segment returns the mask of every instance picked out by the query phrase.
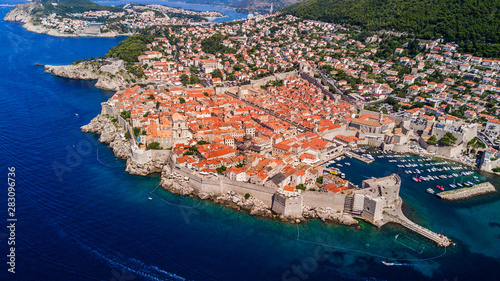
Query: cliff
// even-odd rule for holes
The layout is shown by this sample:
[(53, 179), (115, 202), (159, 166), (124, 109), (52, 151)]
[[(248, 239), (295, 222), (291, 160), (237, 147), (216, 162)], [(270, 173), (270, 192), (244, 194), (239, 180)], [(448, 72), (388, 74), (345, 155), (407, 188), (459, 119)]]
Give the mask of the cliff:
[(90, 123), (81, 127), (81, 132), (88, 132), (98, 134), (100, 134), (99, 142), (108, 143), (113, 150), (115, 156), (124, 160), (128, 158), (130, 154), (130, 142), (123, 137), (125, 133), (124, 129), (111, 120), (108, 116), (99, 115), (93, 119), (92, 119)]
[(18, 4), (10, 11), (8, 13), (4, 18), (5, 21), (15, 22), (28, 23), (30, 22), (32, 17), (38, 9), (43, 9), (43, 5), (39, 3), (22, 3)]
[(56, 76), (73, 79), (93, 80), (97, 80), (97, 82), (94, 86), (100, 89), (113, 91), (117, 91), (125, 89), (133, 85), (125, 80), (132, 77), (122, 76), (124, 75), (112, 75), (106, 72), (100, 72), (100, 66), (87, 63), (81, 63), (76, 65), (67, 65), (59, 66), (45, 65), (44, 67), (46, 72)]
[(155, 161), (155, 160), (142, 164), (135, 162), (132, 158), (128, 158), (127, 160), (126, 167), (125, 171), (129, 173), (134, 175), (145, 176), (154, 173), (161, 173), (164, 165), (165, 166), (166, 165), (164, 161)]

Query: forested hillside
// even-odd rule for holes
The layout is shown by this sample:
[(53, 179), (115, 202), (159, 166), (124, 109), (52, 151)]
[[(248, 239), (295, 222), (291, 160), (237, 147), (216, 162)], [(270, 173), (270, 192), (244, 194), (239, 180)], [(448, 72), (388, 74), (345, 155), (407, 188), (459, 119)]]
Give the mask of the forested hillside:
[(448, 41), (455, 41), (459, 43), (463, 51), (486, 57), (500, 57), (500, 0), (311, 0), (307, 0), (284, 9), (284, 12), (305, 18), (360, 26), (365, 29), (373, 31), (384, 29), (391, 30), (406, 31), (419, 38), (427, 39), (444, 37)]
[(64, 15), (68, 13), (81, 13), (87, 11), (108, 10), (117, 12), (118, 11), (122, 11), (122, 9), (118, 7), (105, 6), (97, 4), (91, 1), (87, 0), (43, 0), (39, 2), (41, 2), (44, 6), (47, 13), (55, 13), (59, 15)]

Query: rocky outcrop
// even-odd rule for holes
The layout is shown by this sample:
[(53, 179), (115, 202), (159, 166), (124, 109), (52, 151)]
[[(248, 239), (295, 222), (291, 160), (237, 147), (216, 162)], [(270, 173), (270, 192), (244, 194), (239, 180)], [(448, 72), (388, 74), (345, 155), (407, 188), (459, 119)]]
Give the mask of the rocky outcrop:
[[(165, 189), (175, 194), (179, 194), (184, 196), (189, 195), (197, 195), (194, 188), (184, 181), (180, 181), (175, 179), (170, 176), (172, 172), (169, 165), (165, 165), (162, 169), (161, 179), (159, 184)], [(199, 193), (201, 199), (208, 199), (211, 195)]]
[(100, 71), (100, 65), (96, 65), (89, 63), (82, 63), (75, 65), (67, 65), (59, 66), (45, 65), (44, 67), (46, 72), (56, 76), (73, 79), (93, 80), (97, 80), (97, 82), (94, 86), (100, 89), (113, 91), (117, 91), (125, 89), (131, 86), (132, 84), (128, 82), (120, 75), (110, 75), (109, 73)]
[(126, 167), (125, 171), (129, 173), (134, 175), (145, 176), (154, 173), (161, 173), (163, 168), (163, 166), (166, 164), (162, 161), (158, 161), (154, 160), (143, 164), (135, 162), (132, 158), (128, 158), (127, 160)]
[(131, 145), (129, 141), (124, 138), (125, 130), (119, 126), (109, 117), (101, 115), (99, 115), (93, 119), (92, 119), (90, 123), (81, 127), (82, 132), (89, 132), (97, 134), (100, 134), (99, 141), (104, 143), (108, 143), (113, 150), (115, 156), (122, 159), (127, 159), (130, 155)]
[(257, 216), (278, 218), (272, 212), (268, 206), (260, 200), (252, 196), (247, 199), (244, 196), (233, 191), (229, 191), (225, 194), (217, 196), (217, 195), (198, 192), (187, 182), (180, 179), (176, 179), (171, 177), (172, 172), (169, 165), (165, 165), (162, 170), (162, 174), (160, 184), (163, 188), (173, 193), (185, 196), (189, 195), (196, 196), (201, 199), (204, 200), (208, 199), (218, 204), (223, 204), (238, 210), (244, 209), (249, 211), (250, 215)]
[(44, 65), (45, 72), (58, 76), (72, 79), (95, 80), (99, 79), (100, 75), (98, 73), (98, 67), (91, 64), (78, 64), (76, 65), (64, 65), (60, 66)]
[(249, 210), (250, 214), (256, 216), (269, 217), (274, 216), (272, 212), (267, 205), (266, 205), (260, 200), (252, 196), (246, 199), (241, 195), (233, 191), (228, 191), (227, 193), (216, 197), (214, 201), (217, 203), (222, 203), (230, 206), (237, 209), (242, 209)]
[(19, 3), (21, 4), (17, 4), (11, 11), (10, 10), (4, 18), (5, 21), (16, 22), (28, 23), (30, 22), (32, 17), (36, 10), (37, 9), (42, 9), (43, 5), (39, 3)]
[(318, 218), (324, 222), (329, 221), (341, 224), (350, 226), (359, 224), (357, 220), (350, 215), (345, 213), (335, 211), (331, 208), (315, 207), (314, 208), (306, 206), (303, 206), (303, 218)]

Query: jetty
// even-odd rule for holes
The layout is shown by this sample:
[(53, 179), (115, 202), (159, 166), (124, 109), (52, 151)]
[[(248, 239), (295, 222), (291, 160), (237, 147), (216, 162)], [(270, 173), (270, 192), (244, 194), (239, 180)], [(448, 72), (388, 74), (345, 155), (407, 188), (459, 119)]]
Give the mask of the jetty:
[(400, 224), (402, 226), (432, 241), (441, 247), (448, 247), (454, 244), (449, 238), (441, 234), (436, 233), (432, 231), (413, 222), (404, 215), (401, 209), (402, 199), (400, 199), (399, 206), (392, 210), (384, 210), (384, 224), (391, 222)]
[(342, 150), (343, 151), (340, 151), (325, 159), (315, 164), (321, 166), (332, 160), (345, 154), (346, 152)]
[(371, 158), (364, 157), (353, 152), (351, 152), (349, 153), (353, 156), (352, 157), (367, 164), (373, 163), (375, 160), (373, 159), (369, 159)]
[(441, 199), (449, 201), (456, 201), (463, 200), (478, 196), (497, 192), (496, 188), (489, 182), (478, 184), (471, 187), (460, 188), (460, 189), (446, 191), (438, 193), (437, 196)]

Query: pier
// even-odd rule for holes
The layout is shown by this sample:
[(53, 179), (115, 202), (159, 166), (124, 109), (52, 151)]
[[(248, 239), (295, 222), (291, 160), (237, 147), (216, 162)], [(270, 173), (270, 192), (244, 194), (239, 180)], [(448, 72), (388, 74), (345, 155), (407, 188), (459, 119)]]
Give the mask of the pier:
[(402, 200), (400, 200), (399, 206), (393, 210), (389, 211), (384, 211), (384, 224), (391, 222), (397, 223), (410, 230), (434, 242), (439, 246), (444, 247), (448, 247), (454, 244), (449, 238), (443, 235), (434, 232), (413, 222), (406, 217), (401, 210)]
[(328, 162), (329, 161), (334, 160), (334, 159), (343, 155), (347, 152), (345, 151), (342, 150), (342, 151), (336, 153), (329, 157), (324, 160), (320, 161), (321, 162), (316, 163), (316, 165), (321, 166)]
[(353, 156), (352, 157), (367, 164), (373, 163), (375, 161), (374, 159), (370, 159), (357, 154), (352, 152), (349, 153)]

